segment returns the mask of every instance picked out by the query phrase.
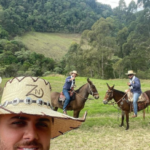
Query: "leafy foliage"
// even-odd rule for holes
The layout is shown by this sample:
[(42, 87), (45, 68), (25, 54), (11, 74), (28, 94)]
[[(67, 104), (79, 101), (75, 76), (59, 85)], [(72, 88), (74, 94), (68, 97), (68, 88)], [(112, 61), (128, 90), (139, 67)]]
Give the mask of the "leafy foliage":
[[(77, 70), (79, 70), (79, 73), (88, 76), (102, 78), (121, 78), (125, 77), (125, 71), (132, 69), (136, 72), (139, 77), (144, 78), (149, 78), (147, 74), (150, 69), (150, 10), (150, 6), (149, 1), (139, 0), (138, 3), (143, 4), (145, 8), (141, 11), (137, 11), (138, 5), (132, 0), (127, 8), (124, 0), (119, 0), (119, 6), (113, 9), (113, 13), (111, 17), (104, 18), (100, 18), (99, 20), (95, 22), (91, 29), (92, 30), (85, 30), (82, 34), (81, 44), (75, 47), (74, 53), (76, 50), (76, 54), (70, 53), (70, 49), (65, 59), (66, 61), (66, 66), (68, 66), (68, 61), (72, 58), (72, 60), (69, 65), (74, 67)], [(78, 64), (74, 63), (77, 59)], [(82, 71), (78, 66), (82, 67)], [(70, 68), (66, 68), (67, 70), (72, 69)], [(75, 54), (76, 58), (73, 58)]]
[(77, 1), (71, 0), (18, 0), (0, 0), (0, 4), (2, 5), (3, 9), (4, 10), (0, 12), (1, 19), (1, 23), (4, 29), (12, 35), (21, 34), (25, 33), (24, 32), (33, 30), (43, 32), (70, 32), (74, 33), (81, 32), (86, 29), (90, 29), (93, 24), (97, 20), (101, 17), (107, 17), (111, 15), (112, 11), (111, 7), (110, 6), (99, 3), (98, 3), (94, 0), (75, 0)]
[(50, 71), (54, 69), (55, 65), (55, 61), (54, 60), (50, 58), (46, 58), (44, 55), (35, 53), (36, 52), (29, 51), (21, 42), (17, 41), (0, 40), (0, 44), (1, 52), (2, 52), (0, 55), (0, 76), (10, 77), (15, 76), (25, 75), (36, 76), (42, 76), (46, 71)]

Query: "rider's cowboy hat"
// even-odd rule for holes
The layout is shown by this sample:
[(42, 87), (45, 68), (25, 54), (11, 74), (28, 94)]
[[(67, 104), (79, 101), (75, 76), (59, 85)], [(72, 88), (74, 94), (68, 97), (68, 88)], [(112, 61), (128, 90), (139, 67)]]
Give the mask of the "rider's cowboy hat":
[(134, 70), (129, 70), (127, 74), (126, 72), (126, 75), (131, 75), (132, 74), (134, 75), (137, 74), (132, 71)]
[(73, 70), (75, 71), (71, 71), (70, 74), (70, 75), (75, 74), (76, 74), (77, 77), (78, 75), (77, 71)]
[(82, 119), (77, 119), (52, 110), (51, 100), (50, 97), (50, 93), (51, 87), (49, 82), (43, 79), (36, 77), (16, 77), (6, 82), (3, 93), (1, 101), (0, 110), (0, 115), (9, 114), (20, 114), (22, 113), (32, 115), (44, 115), (50, 117), (52, 121), (52, 125), (51, 138), (54, 138), (66, 132), (77, 128), (82, 124), (80, 123), (84, 122), (86, 117), (86, 112)]

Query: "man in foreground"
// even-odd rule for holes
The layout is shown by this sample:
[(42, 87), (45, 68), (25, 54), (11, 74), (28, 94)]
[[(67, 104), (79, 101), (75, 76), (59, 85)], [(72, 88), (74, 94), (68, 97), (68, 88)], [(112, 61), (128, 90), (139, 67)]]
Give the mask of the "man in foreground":
[(72, 117), (53, 111), (51, 107), (50, 92), (51, 87), (49, 82), (43, 79), (35, 77), (17, 77), (10, 80), (6, 83), (2, 97), (0, 109), (0, 150), (50, 150), (50, 140), (66, 132), (79, 127), (81, 123), (85, 121), (85, 115), (83, 119), (76, 119)]

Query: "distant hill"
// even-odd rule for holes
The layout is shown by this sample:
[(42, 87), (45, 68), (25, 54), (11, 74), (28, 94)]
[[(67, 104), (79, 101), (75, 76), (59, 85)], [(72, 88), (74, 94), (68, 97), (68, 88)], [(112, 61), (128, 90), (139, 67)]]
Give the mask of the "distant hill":
[(66, 54), (70, 45), (74, 42), (79, 43), (80, 39), (80, 34), (70, 34), (52, 33), (47, 33), (33, 32), (29, 32), (24, 35), (20, 37), (18, 36), (14, 38), (17, 40), (19, 40), (23, 42), (27, 48), (31, 50), (32, 51), (42, 54), (44, 54), (44, 56), (59, 60), (61, 58)]

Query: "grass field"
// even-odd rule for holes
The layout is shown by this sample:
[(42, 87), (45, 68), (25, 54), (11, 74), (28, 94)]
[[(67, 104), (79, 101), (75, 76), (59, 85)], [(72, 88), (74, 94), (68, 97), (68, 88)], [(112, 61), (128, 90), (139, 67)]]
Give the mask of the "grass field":
[(66, 54), (68, 50), (70, 45), (74, 42), (79, 43), (80, 39), (80, 34), (72, 34), (54, 33), (47, 33), (33, 32), (29, 32), (27, 33), (21, 37), (15, 37), (15, 39), (22, 41), (28, 48), (29, 49), (35, 52), (45, 55), (47, 57), (49, 57), (55, 59), (59, 59)]
[[(82, 124), (80, 128), (67, 133), (55, 139), (51, 140), (51, 150), (90, 150), (146, 150), (150, 149), (150, 113), (146, 111), (146, 118), (144, 121), (142, 116), (142, 112), (139, 112), (137, 118), (130, 118), (130, 128), (127, 132), (124, 127), (119, 127), (121, 116), (121, 112), (117, 109), (111, 105), (104, 105), (102, 102), (107, 88), (106, 84), (107, 82), (110, 86), (115, 85), (115, 89), (123, 91), (128, 88), (127, 85), (128, 79), (105, 80), (95, 79), (90, 80), (95, 84), (100, 95), (100, 99), (96, 100), (87, 100), (85, 107), (81, 112), (80, 116), (81, 118), (86, 110), (88, 113), (86, 121)], [(49, 76), (43, 78), (50, 81), (52, 87), (52, 91), (61, 91), (65, 78), (64, 76), (59, 75)], [(150, 80), (141, 80), (142, 90), (143, 92), (150, 89)], [(76, 79), (77, 89), (84, 84), (87, 83), (87, 79), (83, 77), (77, 77)], [(8, 79), (3, 79), (1, 86), (3, 86)], [(72, 116), (72, 110), (68, 114)], [(61, 112), (63, 110), (58, 110)]]

